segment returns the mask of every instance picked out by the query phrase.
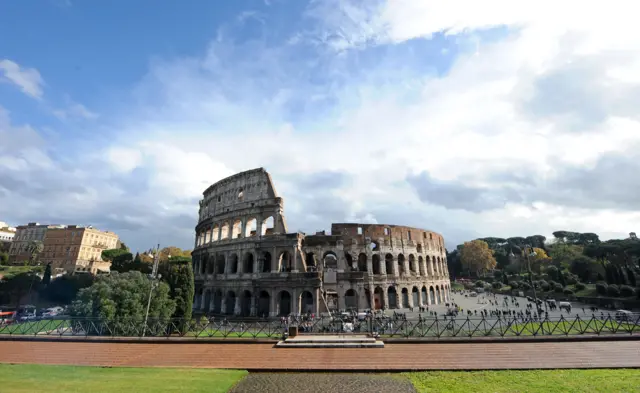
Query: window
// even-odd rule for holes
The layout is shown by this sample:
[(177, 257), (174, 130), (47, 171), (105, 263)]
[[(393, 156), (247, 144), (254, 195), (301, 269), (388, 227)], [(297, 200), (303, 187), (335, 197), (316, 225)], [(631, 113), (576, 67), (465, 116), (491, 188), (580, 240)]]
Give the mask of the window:
[(389, 235), (389, 228), (384, 228), (384, 235)]
[(217, 198), (217, 202), (221, 202), (221, 196), (218, 196)]
[(411, 232), (409, 231), (407, 231), (407, 234), (408, 240), (412, 241), (410, 240), (412, 240), (411, 236)]
[(357, 229), (357, 233), (358, 235), (362, 235), (363, 233), (363, 229), (362, 227), (358, 227)]
[(242, 188), (240, 188), (239, 192), (237, 197), (239, 201), (243, 200), (244, 192)]

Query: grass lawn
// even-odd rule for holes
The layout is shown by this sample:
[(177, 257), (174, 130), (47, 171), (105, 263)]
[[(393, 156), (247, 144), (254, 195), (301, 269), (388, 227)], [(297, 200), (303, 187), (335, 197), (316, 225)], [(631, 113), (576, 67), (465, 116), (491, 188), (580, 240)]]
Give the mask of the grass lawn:
[(35, 335), (36, 333), (54, 330), (59, 328), (63, 329), (69, 326), (68, 321), (60, 320), (41, 320), (43, 321), (26, 322), (14, 323), (0, 327), (0, 334), (12, 334), (31, 335)]
[(602, 370), (555, 370), (505, 371), (461, 372), (420, 372), (404, 374), (409, 378), (420, 393), (433, 392), (462, 393), (541, 393), (560, 392), (564, 393), (603, 392), (607, 393), (636, 391), (640, 385), (640, 370), (624, 369)]
[(14, 365), (0, 364), (0, 391), (5, 393), (58, 392), (70, 393), (75, 392), (81, 393), (90, 392), (102, 393), (117, 392), (211, 392), (227, 392), (234, 384), (245, 376), (248, 372), (237, 370), (195, 369), (177, 368), (112, 368), (32, 365)]

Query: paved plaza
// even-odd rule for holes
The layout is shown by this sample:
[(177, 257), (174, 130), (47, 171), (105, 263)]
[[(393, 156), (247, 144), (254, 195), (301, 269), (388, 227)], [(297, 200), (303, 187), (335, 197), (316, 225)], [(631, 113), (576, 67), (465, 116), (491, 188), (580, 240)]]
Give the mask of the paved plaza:
[(342, 373), (251, 373), (237, 384), (229, 393), (253, 393), (257, 392), (264, 393), (299, 392), (320, 393), (346, 392), (353, 393), (388, 392), (401, 393), (413, 393), (417, 391), (408, 379), (400, 378), (388, 375), (361, 374), (351, 373), (346, 374)]
[[(455, 302), (463, 311), (457, 316), (460, 318), (467, 316), (467, 310), (474, 312), (473, 318), (481, 318), (480, 311), (485, 310), (489, 312), (495, 310), (504, 310), (519, 311), (526, 312), (528, 303), (534, 305), (524, 297), (516, 297), (517, 306), (511, 302), (512, 296), (486, 293), (487, 294), (480, 294), (476, 297), (465, 296), (465, 293), (452, 293), (450, 302)], [(561, 316), (575, 318), (576, 315), (589, 318), (592, 316), (591, 306), (577, 302), (571, 302), (572, 308), (571, 314), (557, 309), (553, 311), (548, 309), (550, 319), (557, 319)], [(419, 313), (424, 317), (431, 317), (429, 312), (421, 312), (415, 307), (413, 313), (410, 309), (387, 310), (386, 315), (391, 316), (394, 311), (407, 315), (407, 319), (418, 319)], [(447, 309), (446, 304), (430, 305), (429, 310), (437, 313), (438, 317), (445, 316)], [(602, 311), (605, 314), (613, 312), (610, 310), (598, 309), (595, 316), (599, 316)], [(508, 299), (508, 306), (504, 306), (504, 299)], [(493, 301), (494, 305), (489, 303), (489, 300)], [(491, 318), (491, 314), (486, 318)], [(498, 305), (495, 305), (497, 301)]]

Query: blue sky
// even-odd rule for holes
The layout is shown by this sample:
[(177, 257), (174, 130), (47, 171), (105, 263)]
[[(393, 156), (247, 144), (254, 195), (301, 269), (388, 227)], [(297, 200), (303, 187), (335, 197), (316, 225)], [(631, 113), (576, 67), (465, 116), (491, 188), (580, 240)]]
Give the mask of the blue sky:
[[(594, 231), (615, 237), (635, 229), (627, 226), (637, 212), (622, 195), (595, 195), (584, 183), (598, 175), (610, 180), (607, 170), (626, 163), (606, 161), (635, 158), (627, 149), (637, 143), (638, 128), (627, 102), (635, 98), (633, 78), (607, 76), (634, 63), (605, 56), (609, 39), (632, 57), (639, 52), (632, 41), (620, 39), (626, 19), (616, 25), (594, 22), (600, 11), (586, 9), (583, 19), (571, 20), (570, 7), (558, 9), (552, 21), (545, 10), (553, 5), (483, 8), (461, 0), (446, 5), (420, 0), (402, 2), (335, 0), (311, 1), (278, 0), (232, 1), (131, 1), (30, 0), (0, 3), (0, 67), (0, 141), (6, 145), (0, 148), (0, 219), (16, 225), (29, 221), (89, 224), (116, 231), (135, 247), (144, 248), (159, 241), (187, 247), (191, 246), (199, 194), (211, 183), (234, 172), (264, 166), (271, 172), (286, 201), (291, 230), (311, 231), (329, 228), (331, 222), (355, 220), (419, 226), (439, 231), (453, 244), (478, 236), (548, 233), (558, 229)], [(534, 180), (524, 188), (505, 175), (514, 168)], [(511, 146), (534, 145), (539, 154), (534, 157), (514, 154)], [(316, 177), (329, 183), (304, 192), (298, 185)], [(598, 145), (595, 135), (575, 131), (595, 127), (605, 143)], [(565, 146), (581, 146), (567, 155)], [(566, 72), (564, 64), (582, 65)], [(608, 222), (600, 231), (592, 225)], [(598, 119), (588, 115), (597, 109)]]

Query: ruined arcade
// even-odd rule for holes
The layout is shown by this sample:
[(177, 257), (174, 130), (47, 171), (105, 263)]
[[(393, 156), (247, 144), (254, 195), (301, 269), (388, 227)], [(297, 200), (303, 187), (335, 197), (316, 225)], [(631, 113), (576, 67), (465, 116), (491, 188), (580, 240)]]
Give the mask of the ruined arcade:
[(214, 184), (206, 190), (200, 204), (193, 261), (196, 290), (193, 310), (205, 313), (259, 317), (346, 310), (385, 309), (408, 308), (442, 303), (449, 299), (450, 287), (443, 238), (440, 234), (422, 229), (391, 225), (344, 223), (332, 223), (330, 235), (323, 231), (312, 235), (297, 232), (289, 233), (284, 215), (284, 201), (278, 195), (269, 174), (262, 167), (233, 175)]

